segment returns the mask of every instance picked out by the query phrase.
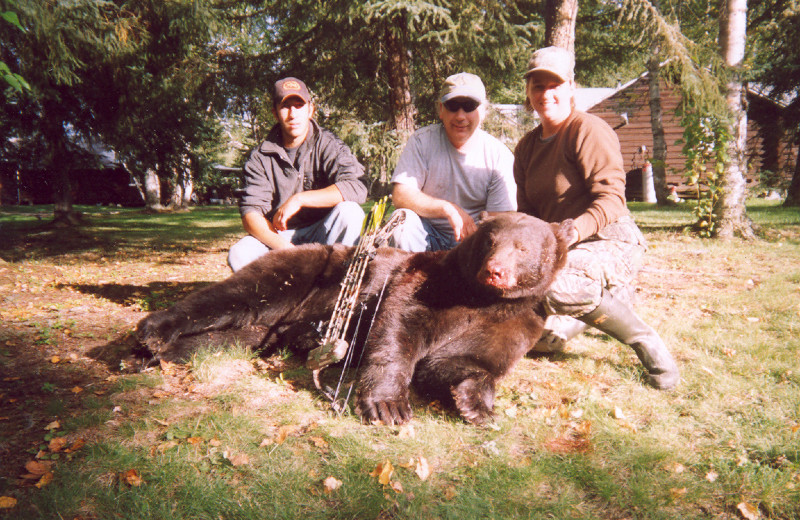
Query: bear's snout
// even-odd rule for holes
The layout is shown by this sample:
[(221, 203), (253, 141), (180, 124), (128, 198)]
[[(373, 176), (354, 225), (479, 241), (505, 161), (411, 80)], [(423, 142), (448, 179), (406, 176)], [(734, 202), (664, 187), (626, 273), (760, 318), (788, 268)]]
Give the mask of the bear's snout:
[(478, 275), (478, 281), (485, 285), (495, 287), (499, 289), (509, 289), (515, 287), (517, 283), (516, 275), (511, 268), (503, 262), (495, 258), (489, 258), (485, 263)]

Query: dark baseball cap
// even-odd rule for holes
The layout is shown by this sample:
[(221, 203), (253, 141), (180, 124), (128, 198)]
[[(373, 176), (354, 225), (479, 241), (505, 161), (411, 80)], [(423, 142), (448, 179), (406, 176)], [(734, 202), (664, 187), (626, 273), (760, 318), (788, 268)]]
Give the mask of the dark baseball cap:
[(287, 77), (277, 81), (274, 85), (273, 104), (278, 105), (288, 97), (295, 96), (300, 98), (306, 103), (310, 102), (311, 98), (309, 91), (303, 81), (293, 77)]

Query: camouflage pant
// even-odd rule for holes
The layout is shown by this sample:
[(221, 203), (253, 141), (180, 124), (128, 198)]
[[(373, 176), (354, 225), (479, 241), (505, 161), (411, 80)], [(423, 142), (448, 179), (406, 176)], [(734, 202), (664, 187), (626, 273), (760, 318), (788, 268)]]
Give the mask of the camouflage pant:
[(595, 235), (573, 246), (568, 253), (567, 264), (558, 274), (546, 297), (545, 306), (548, 314), (553, 314), (580, 317), (594, 310), (599, 305), (604, 288), (615, 296), (631, 304), (635, 285), (635, 279), (641, 267), (643, 255), (646, 249), (646, 241), (631, 216), (624, 216)]

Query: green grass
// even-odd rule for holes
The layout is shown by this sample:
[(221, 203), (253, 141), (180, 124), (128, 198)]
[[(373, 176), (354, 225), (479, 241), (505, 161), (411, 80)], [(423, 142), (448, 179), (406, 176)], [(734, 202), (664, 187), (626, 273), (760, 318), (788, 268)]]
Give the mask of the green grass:
[[(698, 239), (684, 229), (693, 222), (690, 205), (663, 208), (637, 203), (630, 206), (651, 244), (638, 291), (639, 313), (661, 333), (682, 367), (682, 382), (677, 391), (664, 393), (643, 385), (641, 367), (630, 349), (600, 334), (589, 333), (572, 341), (565, 353), (525, 359), (501, 385), (496, 406), (497, 420), (491, 427), (475, 428), (425, 402), (417, 405), (411, 427), (393, 428), (361, 424), (350, 412), (338, 417), (308, 384), (308, 373), (284, 354), (265, 361), (276, 364), (266, 370), (247, 348), (210, 345), (174, 374), (155, 369), (143, 374), (117, 376), (109, 394), (84, 399), (88, 419), (63, 421), (70, 435), (86, 434), (92, 442), (56, 465), (54, 480), (45, 487), (20, 489), (0, 480), (0, 494), (19, 496), (18, 506), (0, 513), (0, 519), (76, 518), (167, 519), (649, 519), (741, 518), (740, 503), (757, 507), (762, 518), (791, 519), (800, 517), (800, 212), (757, 201), (748, 210), (762, 238), (753, 242)], [(237, 234), (238, 216), (233, 208), (210, 208), (177, 215), (105, 214), (87, 232), (101, 231), (130, 245), (150, 237), (154, 266), (163, 252), (178, 247), (191, 255), (194, 241), (214, 243), (214, 233)], [(382, 485), (371, 472), (388, 460), (393, 465), (392, 486)], [(422, 457), (430, 466), (430, 476), (424, 481), (414, 471)], [(135, 469), (143, 483), (131, 486), (119, 474)], [(343, 485), (328, 494), (322, 481), (334, 476)], [(46, 263), (48, 254), (30, 250), (23, 257)], [(200, 229), (189, 229), (189, 216), (198, 218)], [(18, 215), (17, 227), (34, 224)], [(50, 404), (57, 413), (62, 408), (55, 396)], [(108, 411), (121, 404), (123, 413)]]

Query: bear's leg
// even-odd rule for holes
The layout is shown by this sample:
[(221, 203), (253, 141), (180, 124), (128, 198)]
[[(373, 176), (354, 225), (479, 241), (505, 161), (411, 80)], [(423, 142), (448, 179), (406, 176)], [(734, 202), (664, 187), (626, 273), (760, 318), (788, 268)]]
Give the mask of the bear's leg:
[(496, 379), (494, 375), (483, 367), (472, 356), (453, 356), (437, 359), (427, 358), (418, 363), (414, 377), (415, 384), (422, 388), (436, 391), (449, 390), (456, 407), (463, 418), (470, 423), (477, 425), (483, 424), (493, 419), (493, 411)]
[(356, 410), (363, 420), (368, 422), (379, 421), (386, 425), (404, 424), (410, 420), (413, 416), (409, 400), (409, 388), (414, 365), (405, 360), (395, 358), (391, 360), (383, 360), (378, 363), (367, 363), (359, 378)]

